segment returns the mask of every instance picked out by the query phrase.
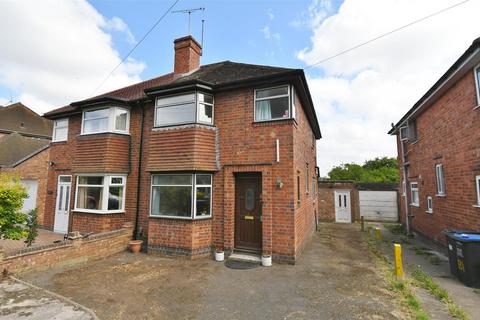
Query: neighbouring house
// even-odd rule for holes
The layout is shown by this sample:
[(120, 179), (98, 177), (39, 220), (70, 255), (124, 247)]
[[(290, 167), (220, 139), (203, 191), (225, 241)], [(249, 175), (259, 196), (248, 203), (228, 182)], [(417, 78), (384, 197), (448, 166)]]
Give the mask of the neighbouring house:
[(192, 256), (207, 255), (214, 249), (230, 252), (235, 249), (273, 255), (273, 259), (294, 262), (315, 227), (317, 170), (316, 165), (316, 141), (321, 135), (305, 76), (302, 70), (238, 63), (227, 61), (200, 66), (201, 46), (190, 36), (174, 40), (174, 72), (47, 112), (45, 116), (54, 121), (54, 127), (46, 206), (46, 220), (49, 227), (57, 231), (99, 232), (117, 229), (125, 222), (135, 222), (135, 237), (143, 239), (146, 251)]
[(8, 106), (0, 107), (0, 172), (8, 172), (19, 176), (23, 185), (26, 187), (29, 196), (24, 202), (23, 210), (27, 212), (32, 209), (38, 208), (38, 221), (40, 225), (44, 225), (44, 211), (48, 170), (49, 152), (52, 130), (52, 121), (42, 117), (21, 103), (15, 103)]
[(441, 232), (446, 229), (480, 229), (480, 133), (479, 129), (480, 119), (480, 93), (479, 89), (480, 73), (480, 38), (475, 40), (472, 44), (446, 72), (400, 120), (388, 133), (397, 137), (398, 156), (401, 180), (401, 212), (402, 221), (415, 231), (441, 243), (445, 243), (445, 237)]

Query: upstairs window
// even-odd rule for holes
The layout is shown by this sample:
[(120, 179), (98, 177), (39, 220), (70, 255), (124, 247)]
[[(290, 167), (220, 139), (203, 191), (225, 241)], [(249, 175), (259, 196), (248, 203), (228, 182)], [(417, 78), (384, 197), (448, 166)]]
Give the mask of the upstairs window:
[(480, 206), (480, 176), (476, 176), (475, 179), (477, 195), (477, 206)]
[(53, 130), (53, 142), (66, 141), (67, 141), (68, 135), (68, 119), (62, 119), (60, 120), (56, 120), (54, 121)]
[(403, 142), (404, 141), (408, 140), (408, 132), (407, 127), (401, 127), (399, 131), (400, 133), (400, 138)]
[(411, 194), (411, 205), (415, 206), (419, 206), (419, 195), (418, 184), (417, 182), (413, 182), (410, 184)]
[(197, 92), (157, 98), (155, 112), (155, 125), (156, 127), (177, 125), (195, 123), (199, 123), (213, 125), (214, 101), (213, 96), (209, 94)]
[(408, 124), (408, 139), (410, 142), (414, 142), (418, 140), (418, 134), (416, 122), (415, 120), (411, 120)]
[(279, 120), (292, 118), (294, 111), (294, 103), (292, 103), (291, 86), (287, 85), (282, 86), (255, 90), (255, 107), (254, 109), (255, 121), (262, 121)]
[(442, 164), (437, 164), (435, 168), (436, 170), (437, 191), (437, 195), (445, 195), (445, 182), (443, 166)]
[(480, 106), (480, 66), (477, 66), (474, 70), (475, 82), (476, 86), (477, 100), (477, 106)]
[(107, 107), (98, 109), (83, 111), (82, 130), (82, 134), (89, 134), (107, 132), (128, 133), (129, 119), (129, 110), (125, 108), (117, 107)]

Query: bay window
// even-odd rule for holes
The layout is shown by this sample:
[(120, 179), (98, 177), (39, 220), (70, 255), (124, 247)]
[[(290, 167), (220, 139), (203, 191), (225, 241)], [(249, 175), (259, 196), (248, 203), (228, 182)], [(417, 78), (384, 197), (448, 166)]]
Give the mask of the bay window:
[(91, 110), (87, 110), (83, 112), (82, 124), (82, 134), (89, 134), (106, 132), (127, 133), (129, 132), (129, 110), (125, 108), (119, 107), (107, 107), (103, 108)]
[(199, 174), (157, 174), (152, 176), (151, 205), (151, 210), (150, 215), (156, 217), (161, 217), (187, 219), (207, 218), (211, 216), (212, 192), (212, 178), (211, 174)]
[(214, 105), (213, 96), (209, 94), (198, 92), (190, 93), (157, 98), (155, 110), (155, 127), (178, 125), (182, 124), (199, 123), (213, 125), (213, 121)]
[(75, 209), (77, 211), (97, 213), (106, 213), (123, 212), (125, 204), (125, 189), (126, 177), (119, 175), (82, 175), (77, 177)]
[(294, 100), (293, 87), (289, 85), (285, 85), (281, 86), (255, 90), (254, 95), (255, 100), (254, 113), (255, 121), (262, 121), (279, 120), (293, 118), (295, 113), (295, 105)]
[(54, 121), (53, 130), (53, 137), (52, 141), (55, 142), (63, 141), (67, 141), (68, 135), (68, 119), (62, 119), (60, 120), (56, 120)]

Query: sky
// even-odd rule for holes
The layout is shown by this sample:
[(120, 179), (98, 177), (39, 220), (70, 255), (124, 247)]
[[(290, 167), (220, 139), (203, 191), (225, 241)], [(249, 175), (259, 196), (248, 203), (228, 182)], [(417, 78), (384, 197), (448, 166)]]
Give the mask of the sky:
[[(321, 175), (325, 177), (333, 166), (353, 162), (360, 164), (375, 157), (396, 156), (395, 139), (387, 134), (392, 122), (396, 123), (401, 117), (435, 82), (480, 34), (478, 24), (479, 1), (473, 0), (326, 62), (310, 67), (318, 61), (459, 2), (450, 0), (352, 0), (336, 1), (324, 0), (216, 1), (180, 0), (173, 10), (205, 7), (191, 15), (191, 34), (201, 40), (201, 20), (205, 20), (203, 64), (226, 60), (294, 68), (304, 68), (312, 95), (323, 138), (317, 142), (317, 157)], [(173, 68), (173, 40), (188, 33), (188, 16), (180, 13), (169, 13), (116, 71), (104, 82), (107, 76), (173, 2), (169, 0), (0, 0), (0, 105), (21, 101), (39, 114), (94, 95), (170, 72)]]

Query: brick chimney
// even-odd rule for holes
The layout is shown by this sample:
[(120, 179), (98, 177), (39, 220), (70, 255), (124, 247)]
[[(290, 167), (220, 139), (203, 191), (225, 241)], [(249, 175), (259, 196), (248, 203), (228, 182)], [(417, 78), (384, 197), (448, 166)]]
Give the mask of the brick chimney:
[(174, 42), (175, 55), (174, 68), (174, 72), (175, 76), (190, 72), (199, 68), (200, 64), (200, 57), (202, 53), (202, 47), (191, 35), (176, 39)]

